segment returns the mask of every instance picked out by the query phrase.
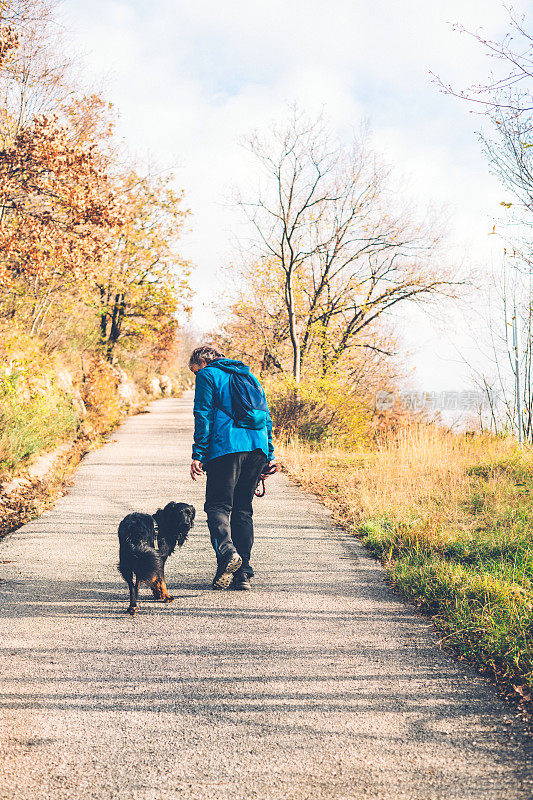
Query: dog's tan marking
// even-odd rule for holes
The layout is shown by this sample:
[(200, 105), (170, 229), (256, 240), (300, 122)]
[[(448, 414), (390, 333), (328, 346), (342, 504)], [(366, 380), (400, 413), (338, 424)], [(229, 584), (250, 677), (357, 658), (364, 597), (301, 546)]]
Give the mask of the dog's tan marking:
[(158, 600), (162, 600), (161, 583), (161, 578), (156, 575), (151, 581), (147, 581), (147, 583), (150, 587), (152, 591), (154, 598)]
[(163, 578), (159, 577), (155, 581), (154, 585), (157, 589), (158, 593), (158, 597), (165, 603), (169, 603), (173, 601), (174, 597), (169, 595), (168, 593), (166, 584)]

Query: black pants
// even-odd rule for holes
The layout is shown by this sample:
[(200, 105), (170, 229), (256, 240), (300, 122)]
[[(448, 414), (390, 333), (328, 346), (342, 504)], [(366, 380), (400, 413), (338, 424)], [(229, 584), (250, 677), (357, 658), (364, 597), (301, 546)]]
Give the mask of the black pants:
[(262, 450), (257, 449), (250, 452), (233, 453), (218, 457), (209, 461), (206, 466), (207, 477), (205, 510), (212, 543), (218, 560), (234, 550), (238, 552), (242, 559), (242, 572), (250, 576), (254, 574), (250, 562), (250, 555), (254, 539), (252, 502), (257, 484), (266, 461), (266, 456)]

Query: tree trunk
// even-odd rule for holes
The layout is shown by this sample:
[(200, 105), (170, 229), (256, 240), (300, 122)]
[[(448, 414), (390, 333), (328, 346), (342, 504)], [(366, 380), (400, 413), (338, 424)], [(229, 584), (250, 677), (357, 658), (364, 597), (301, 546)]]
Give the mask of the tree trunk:
[(110, 363), (112, 360), (114, 347), (120, 335), (121, 326), (125, 310), (125, 306), (124, 295), (121, 293), (115, 295), (110, 329), (107, 342), (106, 357)]
[(104, 348), (106, 343), (107, 335), (107, 316), (105, 290), (101, 285), (100, 287), (100, 300), (102, 309), (100, 313), (100, 343), (102, 348)]
[(285, 284), (285, 293), (289, 322), (289, 330), (293, 354), (293, 375), (296, 386), (299, 386), (301, 377), (301, 367), (300, 344), (298, 333), (296, 327), (296, 316), (294, 306), (294, 297), (292, 281), (292, 271), (288, 271)]

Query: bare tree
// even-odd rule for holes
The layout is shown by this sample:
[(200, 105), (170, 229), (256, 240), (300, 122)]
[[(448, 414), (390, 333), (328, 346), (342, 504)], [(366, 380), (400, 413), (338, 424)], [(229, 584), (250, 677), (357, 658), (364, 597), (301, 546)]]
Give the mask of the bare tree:
[(512, 6), (502, 3), (508, 13), (509, 27), (508, 32), (501, 41), (493, 40), (479, 31), (470, 31), (460, 24), (453, 24), (452, 28), (459, 33), (470, 37), (481, 45), (487, 56), (500, 72), (497, 76), (492, 69), (486, 82), (472, 85), (465, 89), (459, 89), (444, 81), (441, 77), (430, 72), (441, 91), (469, 102), (477, 112), (490, 115), (496, 110), (521, 116), (530, 114), (533, 110), (533, 100), (530, 81), (533, 77), (533, 38), (527, 29), (525, 15), (516, 13)]
[(420, 302), (445, 291), (451, 291), (454, 284), (445, 268), (434, 266), (434, 257), (441, 239), (432, 223), (416, 224), (405, 211), (397, 211), (398, 203), (392, 188), (390, 172), (369, 148), (367, 131), (363, 129), (349, 150), (342, 146), (332, 135), (322, 117), (312, 119), (294, 106), (287, 126), (276, 126), (265, 136), (255, 134), (245, 143), (259, 163), (261, 170), (260, 186), (255, 198), (238, 198), (255, 232), (247, 247), (256, 260), (280, 270), (283, 280), (283, 300), (292, 352), (292, 372), (296, 385), (300, 382), (302, 367), (311, 347), (319, 341), (323, 356), (321, 371), (326, 374), (350, 348), (355, 346), (374, 347), (371, 341), (361, 342), (361, 334), (390, 309), (406, 301)]
[(459, 25), (452, 26), (459, 32), (468, 36), (481, 45), (489, 59), (497, 65), (500, 74), (496, 76), (492, 70), (486, 83), (472, 86), (462, 90), (444, 82), (439, 76), (433, 76), (441, 91), (464, 100), (489, 123), (489, 128), (477, 133), (491, 170), (514, 196), (518, 203), (502, 201), (501, 205), (509, 209), (513, 206), (513, 213), (522, 221), (532, 225), (530, 214), (533, 210), (533, 115), (533, 36), (527, 29), (525, 15), (518, 15), (511, 6), (505, 5), (509, 16), (509, 30), (502, 41), (495, 41), (477, 32), (472, 32)]

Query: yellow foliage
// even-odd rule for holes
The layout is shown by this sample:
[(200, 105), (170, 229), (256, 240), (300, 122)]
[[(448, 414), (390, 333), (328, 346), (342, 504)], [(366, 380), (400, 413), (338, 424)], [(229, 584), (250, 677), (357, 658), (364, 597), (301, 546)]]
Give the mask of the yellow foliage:
[(308, 380), (297, 388), (293, 380), (270, 379), (266, 384), (271, 414), (276, 435), (286, 441), (295, 437), (310, 442), (334, 441), (352, 445), (366, 440), (370, 434), (370, 416), (368, 411), (343, 381), (336, 377), (326, 377), (313, 382)]
[(120, 399), (118, 393), (118, 376), (110, 364), (103, 357), (96, 356), (91, 361), (88, 369), (84, 375), (81, 390), (81, 394), (88, 412), (92, 429), (97, 432), (102, 432), (117, 423), (121, 417)]

